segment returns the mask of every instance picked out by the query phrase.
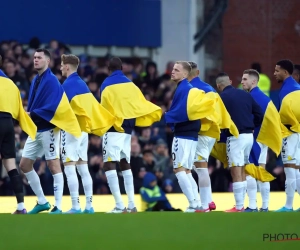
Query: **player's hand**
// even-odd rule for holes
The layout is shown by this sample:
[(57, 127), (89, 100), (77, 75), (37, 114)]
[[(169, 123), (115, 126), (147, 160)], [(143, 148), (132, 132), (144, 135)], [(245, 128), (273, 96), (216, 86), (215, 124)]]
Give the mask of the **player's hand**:
[(26, 112), (29, 116), (30, 116), (30, 112)]

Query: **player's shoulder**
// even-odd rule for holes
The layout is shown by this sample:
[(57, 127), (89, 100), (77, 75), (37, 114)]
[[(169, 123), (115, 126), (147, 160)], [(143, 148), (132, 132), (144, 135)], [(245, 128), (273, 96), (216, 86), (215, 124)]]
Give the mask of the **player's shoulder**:
[(53, 84), (57, 84), (61, 85), (57, 77), (53, 73), (50, 68), (46, 73), (45, 71), (45, 76), (41, 79), (47, 81), (47, 82), (51, 82)]
[(14, 90), (19, 90), (15, 83), (9, 78), (0, 76), (0, 80), (1, 84), (3, 83), (4, 85), (2, 86), (9, 86), (9, 88), (12, 88)]

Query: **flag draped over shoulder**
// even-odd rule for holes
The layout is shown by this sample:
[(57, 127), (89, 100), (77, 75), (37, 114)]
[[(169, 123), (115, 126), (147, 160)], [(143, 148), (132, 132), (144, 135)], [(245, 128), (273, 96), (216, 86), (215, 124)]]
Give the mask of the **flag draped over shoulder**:
[(259, 105), (264, 115), (262, 123), (259, 127), (255, 127), (253, 135), (254, 137), (253, 144), (249, 158), (250, 164), (247, 164), (245, 168), (246, 173), (250, 175), (256, 179), (264, 182), (271, 181), (275, 179), (269, 172), (259, 165), (259, 159), (261, 152), (261, 148), (258, 143), (261, 143), (269, 147), (278, 156), (281, 150), (282, 143), (281, 122), (279, 114), (275, 106), (269, 97), (262, 92), (257, 86), (251, 90), (250, 94), (253, 98)]
[(124, 119), (136, 119), (136, 126), (141, 127), (146, 127), (150, 126), (155, 122), (160, 121), (162, 115), (162, 111), (160, 107), (146, 100), (144, 96), (138, 87), (129, 79), (123, 74), (121, 70), (118, 70), (113, 72), (110, 76), (105, 79), (101, 86), (101, 103), (105, 109), (107, 109), (116, 119), (114, 126), (115, 129), (120, 132), (124, 132), (124, 129), (121, 127)]
[(237, 137), (239, 134), (238, 130), (227, 111), (225, 106), (222, 100), (219, 95), (212, 86), (200, 80), (200, 78), (196, 77), (190, 81), (192, 86), (204, 91), (210, 99), (215, 99), (215, 104), (214, 106), (215, 112), (209, 116), (205, 118), (201, 119), (201, 126), (200, 135), (208, 136), (213, 138), (220, 139), (220, 129), (228, 129), (233, 136)]
[[(292, 134), (293, 132), (300, 133), (300, 85), (290, 76), (284, 81), (279, 93), (279, 101), (280, 105), (279, 109), (279, 113), (281, 120), (282, 124), (286, 126), (283, 127), (283, 136), (284, 138)], [(289, 129), (287, 127), (288, 125)]]
[(179, 83), (175, 92), (171, 106), (169, 111), (165, 115), (165, 120), (167, 124), (172, 124), (179, 123), (188, 121), (199, 120), (207, 117), (211, 115), (215, 112), (214, 106), (215, 102), (215, 99), (208, 96), (206, 96), (205, 92), (194, 87), (185, 79)]
[(60, 83), (56, 77), (49, 68), (44, 73), (34, 98), (33, 99), (34, 86), (37, 75), (33, 80), (30, 89), (28, 101), (28, 111), (36, 114), (40, 117), (61, 129), (77, 137), (81, 137), (81, 130), (75, 115), (70, 105), (67, 97)]
[[(220, 139), (220, 135), (221, 129), (228, 129), (230, 133), (231, 134), (236, 137), (240, 136), (239, 135), (238, 129), (232, 120), (222, 100), (219, 95), (219, 94), (211, 92), (206, 94), (207, 95), (212, 95), (212, 97), (210, 97), (216, 100), (214, 105), (215, 111), (213, 115), (216, 118), (210, 119), (210, 126), (208, 129), (203, 126), (201, 129), (200, 134), (201, 135), (209, 136), (217, 139), (218, 140)], [(204, 118), (204, 122), (202, 119), (201, 121), (203, 125), (209, 122), (205, 122), (211, 117), (206, 117), (208, 118)], [(212, 121), (216, 121), (217, 122), (212, 122)]]
[[(282, 129), (280, 116), (276, 108), (271, 99), (267, 96), (257, 87), (254, 87), (250, 93), (254, 100), (258, 103), (261, 108), (264, 115), (263, 120), (261, 126), (254, 128), (254, 138), (256, 142), (259, 142), (269, 147), (278, 156), (281, 150), (282, 144)], [(259, 146), (256, 143), (255, 145)]]
[(29, 116), (25, 111), (23, 107), (20, 92), (16, 85), (9, 79), (5, 77), (1, 76), (0, 77), (0, 92), (1, 96), (0, 101), (0, 111), (10, 113), (14, 119), (18, 121), (20, 126), (22, 130), (30, 136), (33, 141), (36, 138), (37, 128)]
[(0, 77), (3, 77), (8, 78), (6, 74), (0, 69)]
[(102, 106), (96, 99), (90, 91), (85, 82), (81, 79), (77, 73), (73, 73), (68, 77), (62, 85), (64, 89), (69, 101), (72, 108), (76, 116), (80, 126), (81, 130), (87, 133), (91, 133), (100, 136), (104, 135), (113, 125), (115, 122), (115, 117)]

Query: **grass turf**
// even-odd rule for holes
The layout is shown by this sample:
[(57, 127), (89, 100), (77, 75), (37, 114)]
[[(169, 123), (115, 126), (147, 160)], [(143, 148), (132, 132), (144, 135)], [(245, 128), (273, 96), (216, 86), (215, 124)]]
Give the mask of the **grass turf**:
[(295, 233), (300, 236), (299, 218), (300, 213), (232, 213), (216, 212), (201, 214), (188, 214), (177, 212), (159, 213), (115, 214), (108, 214), (98, 213), (91, 215), (80, 214), (76, 215), (51, 215), (47, 214), (29, 215), (20, 215), (0, 214), (1, 227), (0, 232), (0, 249), (41, 249), (45, 250), (50, 249), (54, 250), (65, 249), (102, 249), (106, 250), (115, 249), (149, 249), (153, 250), (164, 249), (179, 249), (183, 250), (194, 249), (273, 249), (300, 249), (300, 241), (291, 241), (275, 242), (263, 241), (263, 234)]

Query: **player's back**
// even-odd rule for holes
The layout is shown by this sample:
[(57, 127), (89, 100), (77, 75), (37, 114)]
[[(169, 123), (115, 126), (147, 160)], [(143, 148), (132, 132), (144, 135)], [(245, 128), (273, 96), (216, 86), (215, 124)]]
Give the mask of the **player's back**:
[[(290, 120), (291, 116), (297, 117), (296, 118), (299, 123), (300, 121), (300, 108), (299, 110), (300, 104), (300, 86), (290, 75), (284, 82), (279, 94), (280, 101), (280, 105), (279, 110), (280, 108), (280, 114), (283, 124), (287, 124)], [(289, 124), (287, 125), (291, 125), (293, 124)], [(292, 115), (291, 113), (292, 110)]]
[(107, 88), (108, 90), (115, 94), (110, 95), (110, 97), (112, 102), (121, 100), (123, 105), (127, 105), (131, 103), (132, 101), (132, 97), (137, 99), (137, 96), (132, 96), (132, 95), (137, 93), (138, 92), (142, 93), (141, 92), (139, 88), (128, 78), (125, 76), (121, 70), (116, 70), (109, 76), (105, 79), (101, 86), (100, 91), (100, 97)]
[(90, 93), (90, 91), (87, 85), (79, 75), (76, 72), (72, 74), (64, 81), (63, 86), (65, 92), (70, 102), (75, 96), (83, 94)]
[(250, 94), (253, 98), (258, 104), (261, 108), (264, 113), (268, 105), (271, 100), (266, 94), (259, 89), (259, 87), (254, 87), (250, 92)]
[[(251, 133), (255, 127), (260, 125), (262, 120), (263, 114), (260, 107), (258, 105), (254, 100), (250, 94), (242, 90), (235, 88), (231, 86), (227, 86), (220, 95), (227, 110), (230, 115), (232, 120), (235, 124), (239, 131), (239, 133)], [(254, 114), (254, 119), (252, 118)]]
[(4, 77), (8, 78), (6, 74), (0, 69), (0, 77)]
[(193, 78), (190, 82), (190, 83), (192, 86), (204, 91), (205, 93), (212, 92), (216, 92), (216, 91), (212, 86), (207, 83), (203, 81), (198, 77)]
[[(12, 96), (17, 98), (19, 94), (19, 90), (12, 80), (9, 79), (9, 78), (2, 76), (0, 76), (0, 82), (1, 86), (0, 97), (1, 101), (0, 103), (6, 103), (8, 104), (12, 102), (18, 102), (18, 99), (13, 100), (9, 99), (13, 97)], [(1, 110), (1, 105), (0, 107), (0, 112)], [(9, 94), (9, 95), (7, 94), (8, 92)]]

